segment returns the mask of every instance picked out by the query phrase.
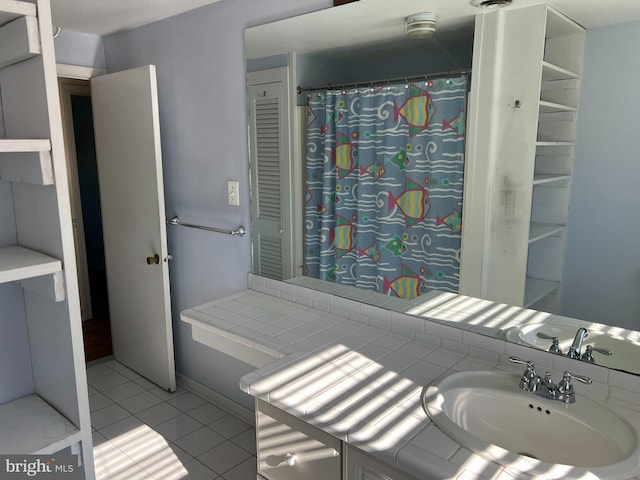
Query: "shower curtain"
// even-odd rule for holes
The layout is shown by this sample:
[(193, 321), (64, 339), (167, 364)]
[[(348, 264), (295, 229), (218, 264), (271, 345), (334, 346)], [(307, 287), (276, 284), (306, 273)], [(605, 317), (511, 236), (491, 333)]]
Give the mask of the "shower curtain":
[(432, 289), (458, 292), (461, 233), (467, 78), (463, 76), (383, 86), (315, 92), (307, 95), (307, 134), (305, 190), (305, 274), (320, 279), (367, 289), (410, 300)]

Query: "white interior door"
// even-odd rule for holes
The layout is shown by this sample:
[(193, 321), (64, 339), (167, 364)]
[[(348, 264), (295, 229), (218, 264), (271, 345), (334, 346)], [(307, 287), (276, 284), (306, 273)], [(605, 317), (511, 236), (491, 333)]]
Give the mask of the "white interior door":
[(156, 75), (153, 65), (93, 78), (91, 85), (104, 240), (105, 256), (114, 357), (120, 362), (167, 390), (175, 391), (175, 376), (168, 269), (168, 263)]

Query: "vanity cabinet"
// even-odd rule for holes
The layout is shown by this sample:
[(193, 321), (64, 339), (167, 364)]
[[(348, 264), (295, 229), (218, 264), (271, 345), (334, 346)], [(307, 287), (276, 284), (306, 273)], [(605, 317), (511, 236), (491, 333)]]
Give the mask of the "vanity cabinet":
[(256, 422), (258, 475), (265, 480), (342, 480), (341, 441), (323, 431), (316, 428), (258, 399), (256, 403)]
[(0, 0), (0, 303), (0, 323), (3, 332), (0, 338), (0, 454), (51, 454), (67, 449), (81, 454), (86, 479), (95, 479), (80, 311), (66, 169), (59, 102), (49, 0), (27, 1)]
[(415, 480), (417, 479), (343, 442), (321, 430), (259, 399), (256, 399), (256, 422), (258, 478), (266, 480)]
[(371, 456), (364, 453), (353, 447), (346, 445), (344, 453), (345, 459), (345, 475), (344, 480), (417, 480), (413, 477), (401, 472), (385, 463), (378, 460)]
[(555, 312), (559, 306), (577, 116), (584, 44), (584, 29), (550, 6), (540, 5), (532, 7), (492, 12), (477, 16), (472, 81), (469, 109), (469, 128), (466, 178), (474, 181), (465, 181), (465, 202), (460, 293), (514, 305)]

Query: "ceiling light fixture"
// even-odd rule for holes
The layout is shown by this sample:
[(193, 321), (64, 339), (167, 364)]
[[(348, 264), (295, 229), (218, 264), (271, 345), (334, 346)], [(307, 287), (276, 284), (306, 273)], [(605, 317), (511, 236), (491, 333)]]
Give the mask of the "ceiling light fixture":
[(505, 7), (511, 4), (513, 0), (471, 0), (472, 5), (478, 8), (500, 8)]
[(424, 12), (411, 15), (405, 18), (405, 33), (408, 38), (427, 38), (431, 37), (435, 34), (437, 23), (435, 14), (430, 12)]

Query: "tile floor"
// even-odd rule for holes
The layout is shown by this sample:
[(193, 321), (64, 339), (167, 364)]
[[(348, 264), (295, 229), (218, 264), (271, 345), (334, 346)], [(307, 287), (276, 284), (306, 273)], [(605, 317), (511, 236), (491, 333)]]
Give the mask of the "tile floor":
[(87, 370), (97, 480), (141, 480), (146, 479), (169, 480), (251, 480), (256, 478), (255, 428), (195, 394), (179, 386), (176, 392), (168, 393), (114, 360), (90, 364)]

